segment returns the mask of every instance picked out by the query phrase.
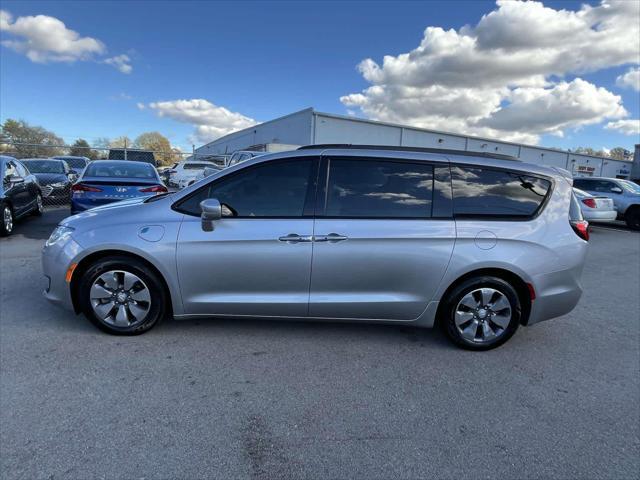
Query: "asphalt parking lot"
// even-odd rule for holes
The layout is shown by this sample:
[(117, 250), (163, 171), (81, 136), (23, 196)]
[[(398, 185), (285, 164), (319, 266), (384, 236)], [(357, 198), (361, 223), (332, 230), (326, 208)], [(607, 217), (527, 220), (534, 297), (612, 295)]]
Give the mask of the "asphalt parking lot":
[(521, 330), (502, 348), (481, 354), (454, 349), (440, 333), (403, 327), (219, 320), (167, 321), (144, 336), (124, 338), (103, 335), (85, 320), (48, 304), (41, 296), (40, 248), (64, 211), (48, 211), (42, 219), (33, 218), (18, 224), (14, 236), (0, 240), (0, 450), (2, 479), (63, 478), (367, 478), (639, 478), (640, 459), (640, 234), (617, 225), (594, 229), (583, 279), (585, 294), (575, 311), (564, 317)]

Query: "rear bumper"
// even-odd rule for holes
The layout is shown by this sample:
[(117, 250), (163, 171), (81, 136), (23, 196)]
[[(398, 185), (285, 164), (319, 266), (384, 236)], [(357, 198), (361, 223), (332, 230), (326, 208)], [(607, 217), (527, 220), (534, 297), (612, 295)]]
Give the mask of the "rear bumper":
[(602, 211), (594, 210), (583, 210), (583, 215), (584, 219), (590, 222), (607, 221), (612, 221), (616, 219), (618, 214), (615, 210), (600, 210)]
[(580, 278), (582, 271), (582, 265), (575, 268), (567, 270), (559, 271), (534, 277), (533, 283), (536, 294), (536, 298), (532, 302), (531, 311), (526, 325), (531, 325), (567, 314), (573, 310), (580, 300), (582, 293)]

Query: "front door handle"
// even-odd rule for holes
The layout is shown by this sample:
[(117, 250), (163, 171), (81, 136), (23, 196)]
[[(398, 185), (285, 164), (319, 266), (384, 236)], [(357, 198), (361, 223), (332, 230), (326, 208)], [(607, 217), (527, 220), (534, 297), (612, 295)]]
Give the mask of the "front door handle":
[(329, 235), (314, 236), (314, 241), (321, 242), (328, 242), (333, 243), (343, 241), (348, 239), (348, 237), (346, 236), (334, 233), (327, 234)]
[(297, 234), (287, 234), (289, 235), (279, 237), (278, 240), (283, 242), (292, 243), (310, 242), (313, 240), (312, 236), (301, 236)]

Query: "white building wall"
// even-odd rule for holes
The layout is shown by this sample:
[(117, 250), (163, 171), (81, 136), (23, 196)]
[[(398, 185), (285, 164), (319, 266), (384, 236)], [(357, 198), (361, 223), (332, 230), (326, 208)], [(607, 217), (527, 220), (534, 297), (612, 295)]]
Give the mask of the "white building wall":
[(403, 128), (402, 141), (402, 146), (418, 147), (425, 148), (438, 148), (460, 150), (466, 150), (466, 138), (462, 136), (423, 131), (410, 128)]
[(515, 157), (527, 162), (554, 166), (566, 169), (576, 176), (630, 176), (631, 162), (619, 161), (551, 149), (428, 130), (317, 112), (309, 108), (226, 136), (197, 149), (196, 154), (217, 154), (228, 153), (252, 147), (269, 150), (265, 145), (288, 144), (292, 147), (313, 144), (355, 144), (404, 146), (458, 150), (507, 155)]
[(401, 138), (402, 128), (381, 124), (369, 122), (355, 122), (348, 119), (338, 118), (321, 115), (316, 115), (315, 120), (315, 138), (313, 143), (320, 144), (326, 143), (343, 144), (395, 145), (401, 145)]

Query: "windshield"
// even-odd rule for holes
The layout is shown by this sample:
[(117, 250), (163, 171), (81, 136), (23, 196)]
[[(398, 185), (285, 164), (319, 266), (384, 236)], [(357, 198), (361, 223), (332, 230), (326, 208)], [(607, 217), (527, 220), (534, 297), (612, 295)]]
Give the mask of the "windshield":
[(62, 159), (65, 160), (70, 167), (75, 168), (83, 168), (87, 165), (87, 161), (81, 158), (71, 158), (67, 157), (67, 158)]
[(84, 173), (84, 177), (105, 177), (128, 178), (133, 178), (156, 179), (156, 174), (154, 168), (148, 164), (136, 162), (121, 162), (115, 163), (103, 161), (96, 161), (88, 165)]
[(62, 174), (66, 172), (64, 172), (64, 168), (62, 162), (58, 161), (44, 160), (28, 160), (23, 162), (27, 167), (31, 173), (50, 173), (54, 174), (58, 173)]
[(640, 194), (640, 185), (628, 180), (619, 180), (620, 185), (626, 190), (633, 193)]

